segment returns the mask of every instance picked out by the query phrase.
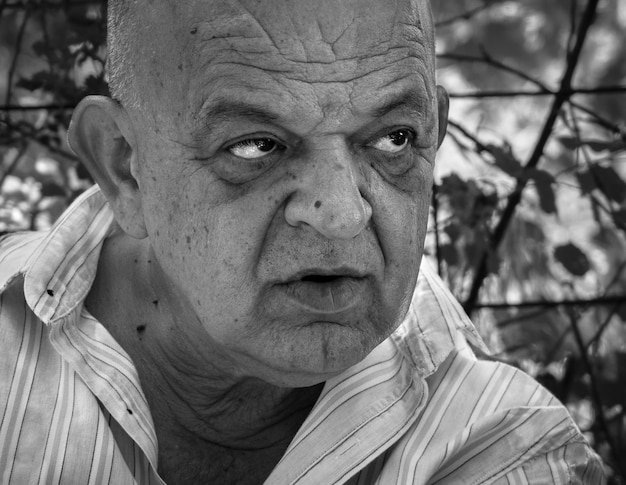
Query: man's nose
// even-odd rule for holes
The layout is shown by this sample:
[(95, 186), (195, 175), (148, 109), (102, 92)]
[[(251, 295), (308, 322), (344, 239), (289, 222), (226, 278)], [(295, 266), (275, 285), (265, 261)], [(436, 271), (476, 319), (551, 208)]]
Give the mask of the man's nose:
[(298, 185), (285, 207), (285, 221), (292, 226), (315, 230), (329, 239), (350, 239), (355, 237), (366, 227), (372, 216), (372, 207), (362, 195), (365, 183), (364, 176), (346, 147), (318, 151), (306, 161), (298, 180)]

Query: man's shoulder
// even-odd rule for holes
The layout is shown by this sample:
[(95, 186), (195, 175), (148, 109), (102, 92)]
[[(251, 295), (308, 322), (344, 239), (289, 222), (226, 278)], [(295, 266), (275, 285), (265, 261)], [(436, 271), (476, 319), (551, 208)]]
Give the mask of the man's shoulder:
[(56, 371), (60, 361), (58, 355), (52, 348), (48, 337), (49, 329), (37, 316), (32, 309), (32, 302), (28, 301), (25, 289), (25, 275), (28, 270), (29, 261), (38, 249), (47, 233), (35, 232), (9, 234), (0, 241), (0, 415), (7, 413), (11, 403), (18, 399), (30, 400), (22, 395), (28, 385), (31, 392), (43, 374)]
[[(535, 462), (552, 463), (553, 471), (560, 467), (565, 477), (579, 464), (595, 463), (597, 459), (564, 406), (548, 391), (524, 371), (502, 362), (475, 359), (466, 352), (454, 352), (429, 380), (429, 402), (420, 420), (434, 429), (430, 442), (440, 466), (434, 471), (435, 481), (444, 479), (456, 484), (455, 477), (463, 483), (464, 477), (476, 477), (478, 482), (493, 480), (519, 467), (538, 466)], [(561, 453), (567, 448), (572, 456), (564, 458)], [(422, 434), (424, 430), (415, 429), (415, 433)]]
[(473, 426), (480, 420), (489, 419), (495, 415), (502, 416), (506, 414), (513, 416), (526, 414), (530, 415), (546, 413), (553, 413), (572, 434), (578, 431), (561, 402), (532, 377), (525, 372), (507, 363), (485, 357), (477, 359), (468, 348), (458, 351), (454, 351), (435, 373), (427, 378), (429, 393), (429, 401), (437, 401), (442, 399), (449, 402), (451, 413), (462, 427)]

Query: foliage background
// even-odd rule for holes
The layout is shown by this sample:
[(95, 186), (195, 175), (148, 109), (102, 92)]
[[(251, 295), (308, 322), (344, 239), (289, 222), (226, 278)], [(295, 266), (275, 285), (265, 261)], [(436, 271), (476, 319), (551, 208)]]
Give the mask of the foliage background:
[[(438, 40), (439, 81), (452, 93), (450, 133), (439, 155), (427, 252), (448, 285), (472, 316), (497, 357), (520, 367), (535, 376), (568, 406), (578, 424), (605, 461), (611, 484), (626, 484), (626, 104), (626, 1), (618, 0), (435, 0)], [(106, 93), (104, 0), (0, 0), (0, 232), (48, 228), (69, 203), (92, 182), (66, 145), (65, 136), (73, 107), (85, 94)]]

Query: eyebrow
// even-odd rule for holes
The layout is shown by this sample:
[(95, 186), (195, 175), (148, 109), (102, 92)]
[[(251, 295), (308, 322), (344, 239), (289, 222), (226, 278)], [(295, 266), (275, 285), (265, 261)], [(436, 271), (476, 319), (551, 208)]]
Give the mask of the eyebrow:
[[(262, 124), (279, 124), (285, 121), (284, 116), (263, 107), (241, 101), (220, 99), (203, 108), (200, 115), (203, 120), (203, 128), (211, 132), (218, 126), (227, 121), (239, 118)], [(381, 118), (399, 108), (405, 108), (417, 114), (424, 114), (427, 97), (414, 89), (410, 89), (394, 95), (380, 106), (366, 109), (362, 112), (373, 119)]]
[(280, 115), (263, 108), (254, 105), (239, 101), (221, 100), (202, 110), (201, 118), (204, 120), (204, 128), (211, 132), (219, 125), (231, 119), (242, 118), (262, 124), (277, 124), (282, 118)]
[(418, 114), (423, 114), (428, 104), (428, 100), (427, 95), (423, 95), (418, 91), (414, 89), (409, 89), (394, 95), (385, 101), (386, 102), (380, 106), (372, 109), (369, 113), (373, 118), (381, 118), (391, 112), (400, 108), (405, 108), (414, 111)]

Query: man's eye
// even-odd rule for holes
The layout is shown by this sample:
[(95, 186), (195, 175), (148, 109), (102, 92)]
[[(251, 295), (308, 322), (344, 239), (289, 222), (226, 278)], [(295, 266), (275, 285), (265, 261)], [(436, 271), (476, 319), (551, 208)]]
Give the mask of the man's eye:
[(403, 129), (391, 133), (375, 140), (371, 145), (378, 150), (391, 153), (397, 153), (403, 150), (409, 143), (412, 137), (412, 134), (410, 130)]
[(228, 147), (228, 151), (235, 156), (245, 159), (257, 159), (265, 156), (279, 149), (279, 144), (274, 140), (270, 138), (255, 138), (253, 139), (247, 139), (236, 143)]

